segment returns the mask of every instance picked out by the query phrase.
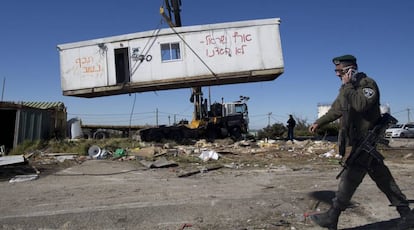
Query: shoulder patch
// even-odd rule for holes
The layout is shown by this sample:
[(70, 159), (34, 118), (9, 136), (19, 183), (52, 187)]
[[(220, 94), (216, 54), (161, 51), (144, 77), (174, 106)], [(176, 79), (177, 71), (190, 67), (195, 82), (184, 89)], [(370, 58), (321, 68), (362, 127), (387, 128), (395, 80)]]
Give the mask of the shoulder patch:
[(373, 89), (369, 88), (363, 88), (363, 92), (365, 97), (370, 98), (371, 98), (375, 95), (375, 91)]

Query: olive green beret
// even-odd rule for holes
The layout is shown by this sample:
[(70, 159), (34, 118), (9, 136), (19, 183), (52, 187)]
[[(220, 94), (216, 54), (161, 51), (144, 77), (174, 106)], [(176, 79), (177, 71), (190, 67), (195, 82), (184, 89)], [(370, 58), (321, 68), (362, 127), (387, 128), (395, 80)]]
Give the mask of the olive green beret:
[(356, 64), (356, 58), (352, 55), (345, 55), (337, 57), (336, 57), (332, 60), (335, 65), (337, 65), (341, 63), (349, 63)]

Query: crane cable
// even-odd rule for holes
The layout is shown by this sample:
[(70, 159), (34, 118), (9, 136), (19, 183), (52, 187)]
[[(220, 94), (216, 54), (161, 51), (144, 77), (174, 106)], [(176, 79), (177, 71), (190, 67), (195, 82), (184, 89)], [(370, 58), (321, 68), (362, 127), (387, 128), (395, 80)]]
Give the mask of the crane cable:
[[(154, 45), (157, 38), (159, 36), (160, 28), (162, 24), (162, 20), (160, 20), (160, 22), (157, 27), (157, 29), (153, 31), (152, 35), (149, 37), (153, 38), (151, 43), (151, 39), (148, 39), (142, 50), (143, 51), (139, 54), (139, 58), (141, 55), (145, 59), (151, 49), (152, 46)], [(131, 137), (131, 133), (132, 117), (134, 113), (134, 110), (136, 102), (136, 93), (134, 93), (134, 98), (130, 115), (129, 120), (129, 137)], [(132, 65), (131, 71), (131, 77), (137, 71), (143, 61), (139, 61), (141, 62), (136, 62), (133, 67)], [(148, 44), (149, 46), (147, 50), (147, 48)]]
[[(153, 38), (151, 42), (151, 39), (148, 39), (139, 56), (143, 56), (145, 60), (145, 58), (148, 54), (151, 49), (151, 48), (155, 43), (156, 40), (159, 35), (161, 24), (162, 26), (162, 22), (161, 20), (156, 29), (156, 31), (155, 29), (150, 37), (151, 38)], [(142, 61), (135, 63), (133, 67), (132, 65), (131, 72), (131, 77), (136, 72), (140, 65), (141, 65)], [(148, 44), (149, 46), (147, 50), (147, 48)]]
[(160, 14), (164, 17), (162, 18), (166, 21), (169, 26), (173, 31), (182, 41), (191, 51), (201, 62), (210, 72), (217, 80), (217, 75), (207, 64), (195, 51), (184, 39), (175, 29), (170, 20), (169, 21), (167, 15), (165, 15), (164, 9), (162, 6), (160, 9)]

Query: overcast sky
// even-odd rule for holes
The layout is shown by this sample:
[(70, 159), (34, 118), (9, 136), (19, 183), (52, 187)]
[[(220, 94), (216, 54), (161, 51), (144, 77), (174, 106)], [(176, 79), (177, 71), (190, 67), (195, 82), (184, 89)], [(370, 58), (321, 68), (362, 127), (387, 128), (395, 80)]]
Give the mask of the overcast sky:
[[(274, 81), (217, 86), (210, 87), (212, 100), (220, 101), (223, 96), (226, 101), (237, 100), (240, 95), (249, 96), (250, 128), (260, 128), (277, 122), (286, 123), (289, 113), (310, 123), (317, 118), (317, 103), (331, 103), (337, 95), (340, 82), (333, 72), (332, 58), (344, 54), (352, 54), (357, 57), (360, 70), (376, 80), (381, 90), (381, 104), (390, 106), (392, 114), (402, 122), (414, 119), (412, 114), (414, 106), (413, 96), (414, 78), (412, 71), (414, 63), (414, 1), (410, 0), (388, 1), (384, 0), (344, 1), (320, 0), (287, 0), (283, 1), (265, 0), (256, 1), (220, 0), (201, 1), (197, 0), (182, 0), (182, 8), (181, 17), (183, 26), (271, 18), (281, 18), (280, 28), (285, 67), (285, 72)], [(56, 46), (61, 44), (151, 30), (168, 27), (159, 14), (159, 7), (165, 1), (155, 0), (82, 1), (78, 0), (66, 1), (45, 0), (41, 1), (15, 0), (2, 2), (0, 8), (0, 75), (3, 101), (63, 101), (67, 107), (69, 118), (78, 117), (88, 124), (128, 124), (133, 107), (132, 125), (155, 124), (155, 110), (159, 110), (159, 124), (168, 124), (174, 116), (191, 120), (193, 105), (189, 102), (190, 89), (171, 90), (104, 97), (88, 99), (63, 96), (60, 81), (59, 55)]]

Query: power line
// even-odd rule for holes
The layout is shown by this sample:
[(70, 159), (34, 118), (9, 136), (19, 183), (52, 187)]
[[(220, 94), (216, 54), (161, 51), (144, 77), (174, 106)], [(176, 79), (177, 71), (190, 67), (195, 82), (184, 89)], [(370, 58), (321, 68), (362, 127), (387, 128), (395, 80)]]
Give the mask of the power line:
[[(94, 113), (67, 113), (68, 115), (87, 116), (130, 116), (130, 113), (116, 113), (110, 114)], [(149, 111), (151, 112), (147, 112), (133, 113), (133, 115), (147, 114), (151, 114), (155, 112), (153, 111)]]

